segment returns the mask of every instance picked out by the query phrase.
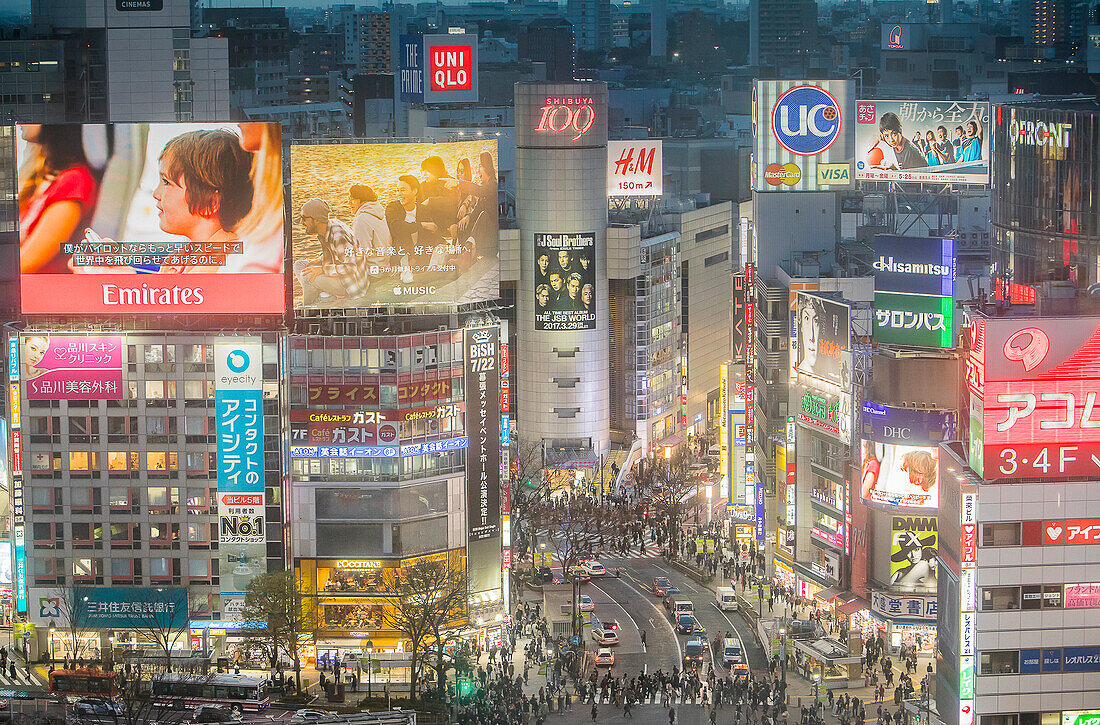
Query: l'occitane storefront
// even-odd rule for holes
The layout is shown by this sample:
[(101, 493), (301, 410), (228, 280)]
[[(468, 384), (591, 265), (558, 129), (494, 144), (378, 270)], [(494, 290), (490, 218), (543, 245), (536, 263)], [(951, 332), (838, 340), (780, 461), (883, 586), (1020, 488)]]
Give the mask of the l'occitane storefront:
[(466, 567), (466, 549), (456, 550), (403, 559), (318, 559), (302, 560), (298, 563), (301, 580), (318, 605), (320, 625), (315, 644), (315, 656), (320, 664), (331, 663), (334, 658), (344, 661), (364, 657), (369, 653), (404, 653), (409, 647), (402, 634), (388, 625), (391, 602), (399, 590), (404, 568), (420, 562), (445, 561), (453, 568)]

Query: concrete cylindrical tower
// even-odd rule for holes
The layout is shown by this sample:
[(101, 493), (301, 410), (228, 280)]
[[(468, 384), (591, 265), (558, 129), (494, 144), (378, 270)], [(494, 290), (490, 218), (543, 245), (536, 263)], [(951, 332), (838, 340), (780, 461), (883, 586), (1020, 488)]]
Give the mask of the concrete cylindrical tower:
[[(546, 446), (579, 447), (590, 445), (596, 453), (607, 452), (610, 432), (609, 383), (608, 286), (605, 236), (607, 224), (606, 154), (607, 133), (607, 85), (601, 82), (565, 83), (516, 83), (515, 104), (517, 217), (520, 230), (520, 281), (517, 291), (517, 338), (519, 350), (516, 367), (520, 433), (528, 440), (541, 440)], [(570, 279), (581, 289), (576, 298), (571, 296)], [(562, 289), (554, 289), (552, 276), (557, 272)], [(540, 266), (538, 256), (548, 256), (547, 266)]]

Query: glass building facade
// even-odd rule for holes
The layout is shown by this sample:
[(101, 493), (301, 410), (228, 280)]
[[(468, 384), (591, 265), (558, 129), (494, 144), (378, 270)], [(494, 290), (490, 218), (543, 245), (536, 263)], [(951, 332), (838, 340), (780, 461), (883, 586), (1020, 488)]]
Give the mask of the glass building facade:
[(1100, 281), (1100, 107), (1092, 103), (1062, 107), (1001, 105), (995, 108), (992, 218), (995, 273), (1000, 294), (1007, 292), (1015, 301), (1030, 302), (1034, 293), (1026, 287), (1050, 281), (1068, 281), (1081, 290)]

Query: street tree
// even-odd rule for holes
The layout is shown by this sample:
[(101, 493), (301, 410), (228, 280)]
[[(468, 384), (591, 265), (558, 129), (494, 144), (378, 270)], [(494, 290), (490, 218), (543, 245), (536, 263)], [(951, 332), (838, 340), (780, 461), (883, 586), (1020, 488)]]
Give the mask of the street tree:
[[(561, 565), (566, 576), (570, 576), (571, 571), (582, 562), (596, 557), (603, 543), (604, 537), (612, 534), (610, 522), (597, 510), (595, 502), (590, 498), (580, 496), (553, 502), (547, 501), (537, 506), (534, 518), (534, 528), (544, 534), (545, 542)], [(578, 610), (578, 582), (572, 576), (572, 603), (571, 616), (572, 632), (575, 637), (579, 634)]]
[(190, 629), (189, 604), (189, 589), (181, 587), (166, 587), (152, 589), (131, 604), (131, 614), (129, 618), (129, 627), (155, 644), (160, 653), (164, 654), (164, 668), (167, 673), (172, 671), (172, 651), (179, 648), (180, 642), (187, 642)]
[(280, 652), (285, 654), (294, 665), (296, 694), (301, 694), (301, 667), (300, 646), (318, 630), (318, 608), (313, 597), (305, 588), (300, 577), (292, 570), (260, 574), (253, 578), (247, 586), (242, 614), (242, 619), (251, 625), (247, 638), (261, 646), (276, 663)]
[[(429, 651), (434, 648), (443, 651), (449, 630), (461, 623), (468, 609), (468, 584), (465, 571), (460, 565), (449, 560), (435, 561), (422, 560), (397, 570), (394, 586), (395, 595), (388, 597), (382, 613), (386, 625), (401, 632), (409, 642), (411, 655), (410, 670), (413, 674), (410, 690), (411, 700), (416, 701), (418, 689), (417, 669)], [(436, 657), (434, 664), (441, 689), (444, 685), (444, 657)]]
[[(531, 525), (535, 508), (549, 497), (549, 486), (543, 466), (543, 452), (540, 440), (526, 439), (519, 435), (513, 435), (510, 451), (510, 471), (503, 484), (508, 487), (509, 512), (511, 517), (512, 527), (515, 534), (512, 538), (513, 560), (517, 560), (516, 548), (526, 543), (534, 553), (537, 542)], [(532, 572), (534, 568), (534, 560), (532, 556)]]
[(76, 584), (71, 586), (59, 585), (51, 589), (46, 597), (41, 597), (38, 603), (39, 612), (48, 616), (51, 629), (59, 632), (65, 641), (67, 651), (75, 666), (77, 661), (85, 657), (90, 639), (87, 636), (90, 628), (88, 610), (90, 587)]
[(690, 481), (688, 461), (680, 448), (669, 458), (656, 457), (649, 459), (643, 459), (637, 463), (633, 472), (633, 479), (639, 496), (649, 498), (653, 514), (658, 522), (657, 526), (665, 531), (669, 552), (678, 552), (687, 506), (687, 502), (696, 491), (695, 485)]

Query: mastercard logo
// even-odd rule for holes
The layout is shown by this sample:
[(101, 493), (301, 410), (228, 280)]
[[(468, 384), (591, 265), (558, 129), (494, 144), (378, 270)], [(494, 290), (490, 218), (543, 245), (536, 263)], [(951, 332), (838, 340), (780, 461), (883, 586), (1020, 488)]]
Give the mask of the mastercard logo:
[(783, 184), (790, 186), (797, 184), (801, 179), (802, 173), (799, 167), (793, 163), (781, 164), (773, 163), (766, 166), (764, 173), (764, 178), (767, 183), (773, 186), (777, 186)]

